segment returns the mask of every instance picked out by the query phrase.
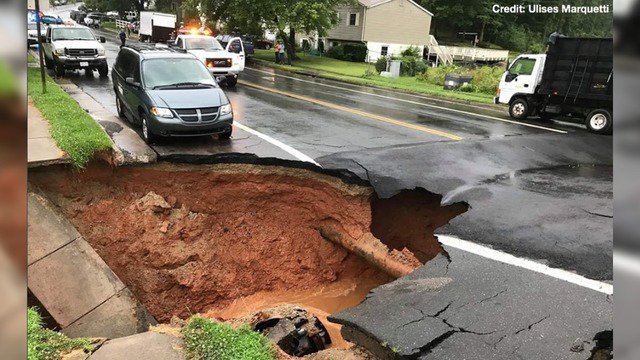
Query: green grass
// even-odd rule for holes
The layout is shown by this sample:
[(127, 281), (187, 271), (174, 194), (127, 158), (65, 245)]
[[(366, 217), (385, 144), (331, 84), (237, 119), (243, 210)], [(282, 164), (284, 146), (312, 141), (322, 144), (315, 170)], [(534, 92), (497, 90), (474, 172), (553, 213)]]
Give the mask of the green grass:
[(102, 29), (115, 32), (119, 32), (119, 30), (117, 27), (115, 22), (105, 22), (101, 24)]
[(37, 63), (37, 59), (34, 57), (33, 56), (29, 51), (27, 54), (27, 59), (28, 63)]
[(255, 57), (261, 64), (288, 71), (312, 72), (319, 77), (346, 82), (359, 85), (371, 86), (394, 89), (455, 99), (483, 103), (492, 104), (494, 95), (485, 93), (454, 91), (444, 90), (442, 86), (418, 80), (417, 78), (405, 76), (393, 79), (383, 77), (379, 75), (367, 75), (368, 71), (375, 73), (375, 68), (372, 64), (348, 62), (325, 57), (314, 56), (302, 53), (299, 60), (294, 61), (293, 66), (274, 64), (274, 52), (270, 50), (263, 50), (255, 49)]
[(187, 352), (188, 358), (194, 360), (275, 360), (276, 358), (274, 349), (268, 340), (261, 334), (253, 331), (247, 327), (244, 327), (236, 329), (227, 324), (221, 323), (195, 315), (188, 322), (182, 331)]
[(46, 74), (46, 94), (42, 94), (40, 68), (28, 68), (28, 93), (36, 106), (50, 123), (51, 127), (51, 136), (59, 147), (66, 152), (74, 165), (83, 168), (96, 152), (111, 149), (111, 140), (97, 122), (79, 106), (77, 102), (72, 98)]
[(93, 348), (89, 339), (83, 338), (71, 339), (64, 335), (55, 331), (44, 328), (41, 316), (35, 308), (28, 308), (27, 338), (28, 352), (28, 360), (54, 360), (61, 359), (61, 355), (80, 348), (86, 352), (91, 352)]

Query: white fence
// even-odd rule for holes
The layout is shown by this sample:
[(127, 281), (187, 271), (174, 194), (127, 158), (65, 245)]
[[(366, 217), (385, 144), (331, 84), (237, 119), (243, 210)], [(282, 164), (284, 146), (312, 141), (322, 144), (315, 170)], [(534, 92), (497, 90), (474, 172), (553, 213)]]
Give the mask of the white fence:
[(122, 29), (126, 29), (129, 23), (129, 21), (117, 19), (115, 20), (116, 26), (117, 28)]
[(509, 50), (482, 49), (484, 48), (470, 47), (448, 46), (439, 45), (441, 49), (452, 56), (453, 60), (458, 61), (474, 61), (491, 62), (508, 61)]

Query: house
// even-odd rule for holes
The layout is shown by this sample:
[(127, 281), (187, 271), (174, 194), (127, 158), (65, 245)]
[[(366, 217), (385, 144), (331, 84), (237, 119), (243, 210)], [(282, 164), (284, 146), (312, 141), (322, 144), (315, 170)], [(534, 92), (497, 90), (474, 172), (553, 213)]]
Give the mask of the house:
[(421, 54), (429, 43), (430, 27), (433, 14), (412, 0), (358, 0), (357, 5), (344, 6), (337, 9), (339, 20), (338, 24), (330, 30), (324, 40), (326, 48), (342, 43), (365, 43), (368, 48), (368, 61), (375, 61), (381, 56), (396, 54), (411, 46), (418, 47)]

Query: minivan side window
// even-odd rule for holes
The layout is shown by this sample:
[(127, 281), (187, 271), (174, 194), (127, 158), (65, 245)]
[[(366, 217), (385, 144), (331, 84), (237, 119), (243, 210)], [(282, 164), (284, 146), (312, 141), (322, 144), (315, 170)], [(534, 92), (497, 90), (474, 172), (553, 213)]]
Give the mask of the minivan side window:
[[(122, 50), (119, 54), (116, 63), (115, 68), (120, 74), (123, 78), (131, 77), (135, 77), (134, 75), (134, 71), (137, 66), (137, 57), (133, 53), (128, 50)], [(139, 73), (138, 76), (139, 79)]]

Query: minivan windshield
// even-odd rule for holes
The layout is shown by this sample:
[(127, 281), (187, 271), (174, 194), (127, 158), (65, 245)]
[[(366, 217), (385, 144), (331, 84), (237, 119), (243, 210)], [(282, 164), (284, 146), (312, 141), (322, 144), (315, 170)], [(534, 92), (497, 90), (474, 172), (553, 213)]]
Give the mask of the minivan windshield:
[(203, 64), (198, 60), (194, 58), (161, 58), (159, 59), (147, 59), (142, 62), (142, 74), (145, 86), (152, 89), (167, 88), (190, 87), (216, 87), (216, 82)]
[(53, 28), (52, 31), (52, 41), (61, 40), (97, 40), (93, 34), (89, 29), (85, 28)]
[(224, 50), (223, 49), (219, 42), (213, 38), (201, 37), (203, 38), (186, 38), (185, 41), (187, 50), (195, 50), (216, 51)]

